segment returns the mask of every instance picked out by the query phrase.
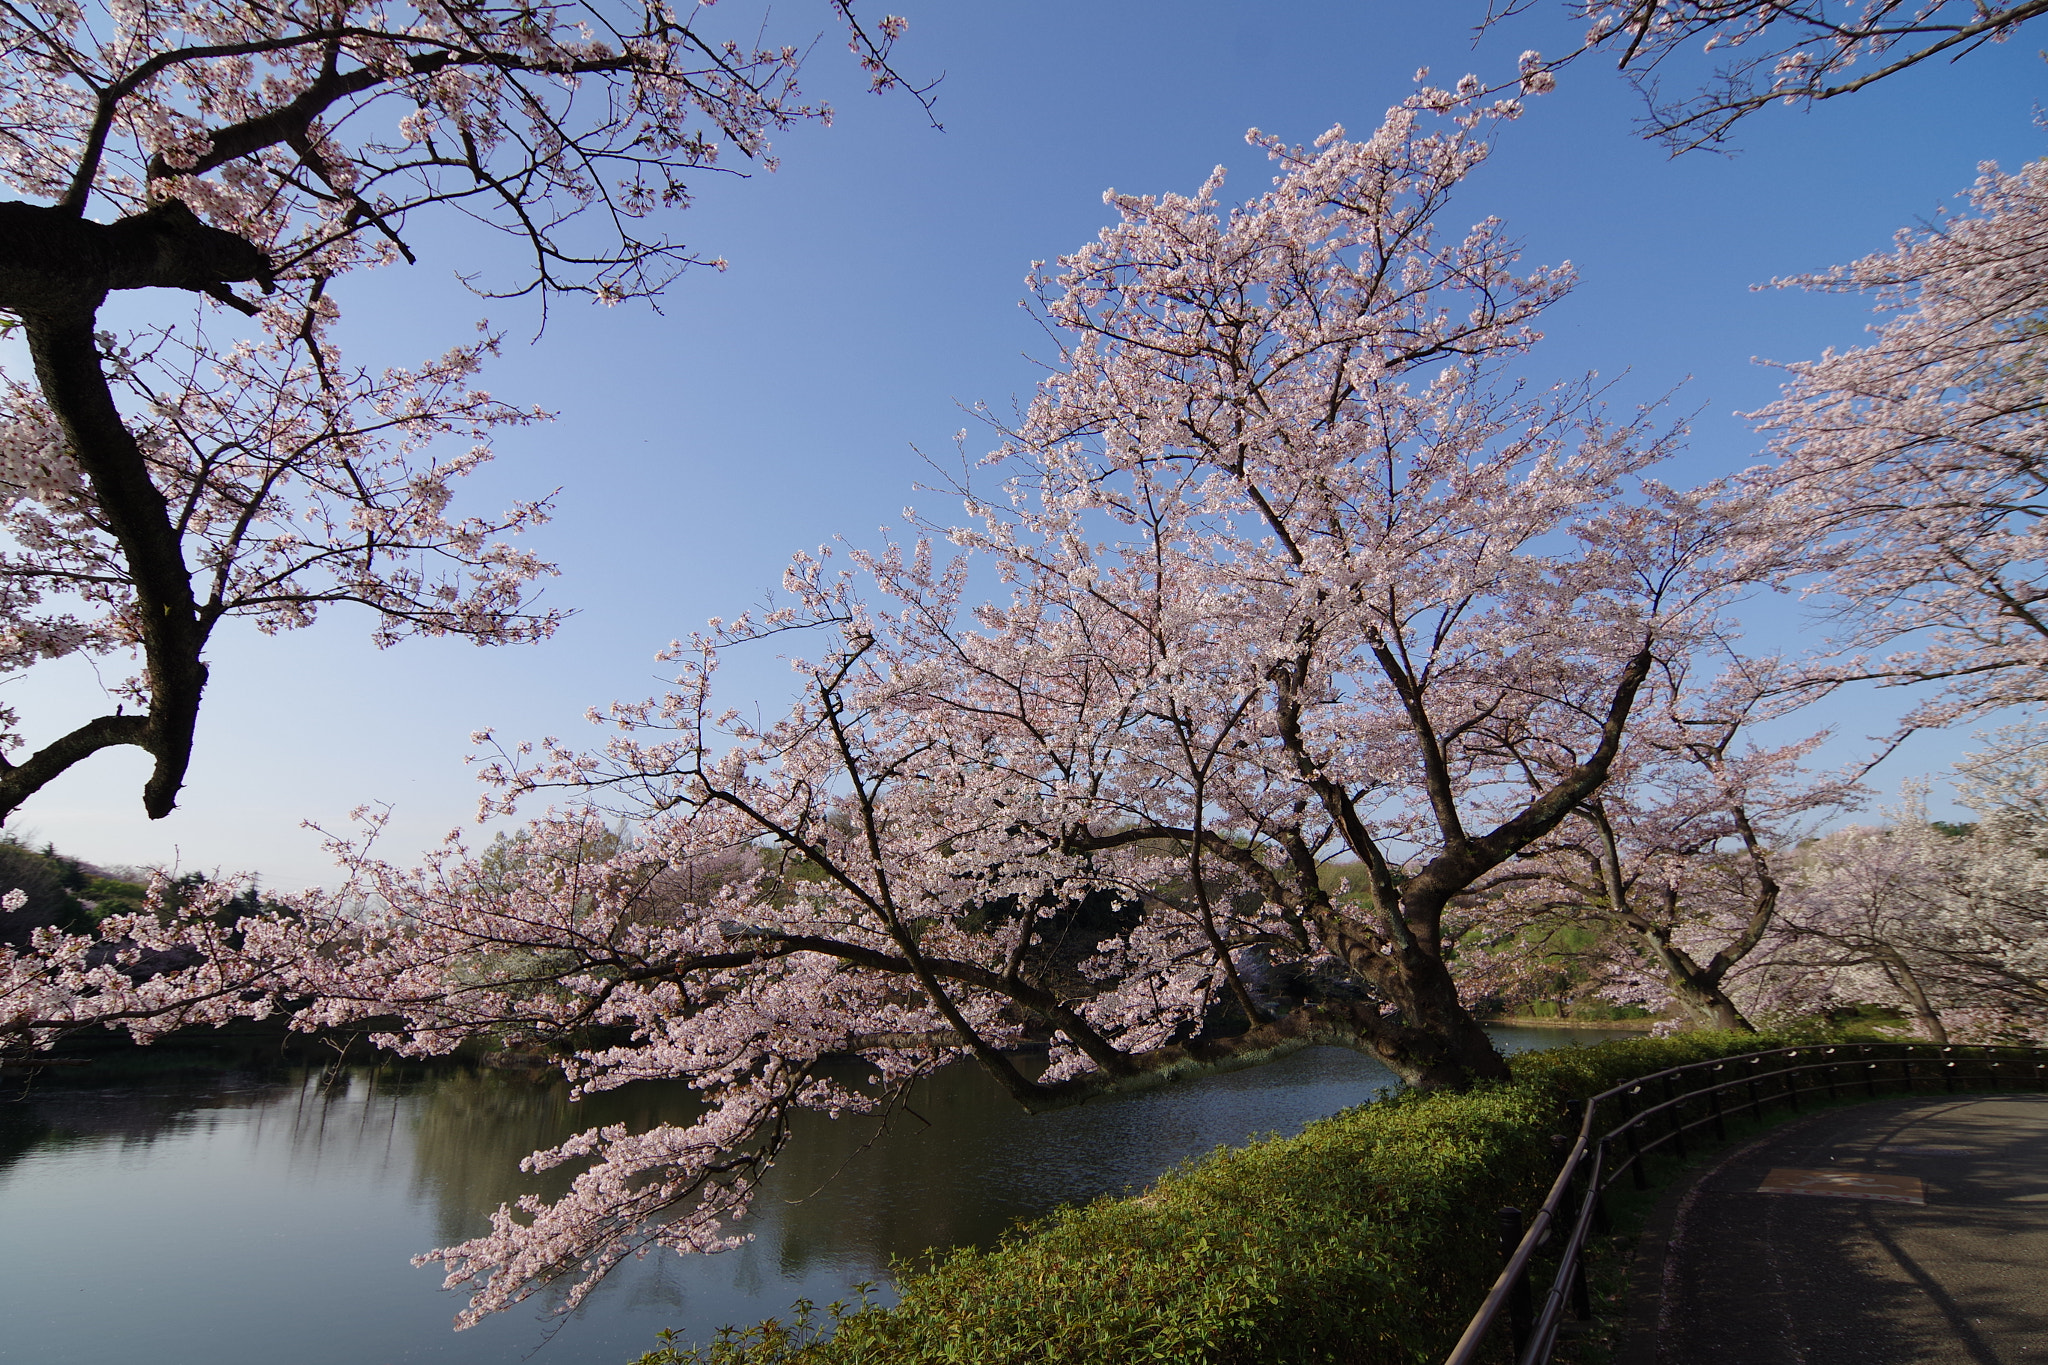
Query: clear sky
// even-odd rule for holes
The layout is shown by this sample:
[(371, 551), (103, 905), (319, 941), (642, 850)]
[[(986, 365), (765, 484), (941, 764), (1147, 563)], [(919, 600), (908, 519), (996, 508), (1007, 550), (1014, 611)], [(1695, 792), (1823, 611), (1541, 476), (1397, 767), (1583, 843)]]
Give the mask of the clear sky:
[[(1108, 221), (1101, 192), (1191, 191), (1221, 162), (1239, 198), (1262, 190), (1269, 172), (1242, 138), (1249, 126), (1304, 142), (1336, 123), (1363, 135), (1409, 91), (1418, 65), (1446, 85), (1468, 70), (1500, 80), (1523, 48), (1568, 50), (1561, 0), (1472, 46), (1481, 0), (891, 0), (912, 22), (900, 63), (912, 75), (939, 75), (937, 132), (907, 97), (872, 97), (829, 34), (812, 59), (809, 85), (838, 105), (836, 125), (785, 135), (777, 174), (708, 182), (678, 232), (731, 269), (685, 276), (655, 314), (643, 309), (558, 308), (536, 341), (537, 315), (467, 294), (454, 273), (488, 263), (472, 240), (432, 236), (419, 264), (352, 279), (343, 300), (354, 358), (404, 364), (445, 349), (485, 315), (509, 331), (506, 354), (485, 381), (499, 396), (557, 411), (553, 425), (512, 433), (466, 495), (479, 509), (559, 487), (559, 515), (530, 542), (563, 567), (546, 600), (577, 610), (553, 641), (487, 651), (447, 640), (373, 650), (366, 618), (336, 611), (313, 630), (274, 639), (231, 628), (217, 640), (196, 757), (178, 813), (153, 823), (139, 809), (145, 760), (134, 750), (95, 757), (38, 795), (12, 820), (13, 829), (97, 862), (252, 870), (284, 889), (328, 881), (332, 868), (305, 819), (340, 828), (358, 803), (392, 804), (385, 856), (407, 856), (473, 816), (475, 788), (464, 766), (471, 730), (595, 740), (585, 707), (658, 689), (662, 643), (757, 601), (794, 550), (899, 524), (904, 505), (949, 517), (945, 499), (917, 492), (923, 450), (946, 456), (972, 402), (1003, 406), (1028, 394), (1048, 344), (1018, 304), (1028, 263), (1074, 249)], [(1740, 155), (1670, 157), (1632, 134), (1637, 99), (1606, 67), (1576, 66), (1499, 139), (1495, 157), (1465, 188), (1452, 217), (1503, 216), (1533, 262), (1573, 261), (1582, 283), (1548, 318), (1531, 373), (1617, 375), (1630, 402), (1670, 391), (1699, 415), (1680, 476), (1707, 477), (1755, 461), (1759, 442), (1735, 413), (1770, 400), (1778, 378), (1754, 358), (1797, 359), (1856, 342), (1868, 318), (1859, 302), (1752, 286), (1870, 253), (1953, 198), (1988, 159), (2013, 168), (2044, 151), (2035, 108), (2048, 89), (2038, 32), (1954, 65), (1918, 70), (1809, 113), (1771, 109), (1742, 127)], [(38, 738), (101, 708), (99, 679), (82, 666), (32, 675), (0, 692)], [(1968, 736), (1919, 739), (1888, 764), (1891, 779), (1946, 768)], [(782, 696), (789, 676), (766, 657), (725, 671), (733, 696)], [(1832, 716), (1850, 738), (1884, 728), (1896, 698), (1861, 697)], [(769, 31), (800, 39), (827, 28), (824, 6), (784, 1)], [(1782, 608), (1760, 630), (1793, 641), (1803, 626)]]

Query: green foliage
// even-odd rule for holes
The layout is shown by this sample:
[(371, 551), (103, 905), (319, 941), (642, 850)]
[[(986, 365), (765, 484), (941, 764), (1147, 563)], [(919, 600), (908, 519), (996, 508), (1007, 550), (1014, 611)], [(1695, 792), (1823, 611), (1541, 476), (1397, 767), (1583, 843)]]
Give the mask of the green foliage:
[(0, 916), (0, 942), (25, 947), (33, 928), (52, 927), (68, 933), (88, 933), (106, 914), (140, 910), (147, 888), (108, 876), (99, 869), (61, 853), (48, 844), (38, 851), (12, 834), (0, 833), (0, 893), (20, 889), (28, 899), (21, 910)]
[(1620, 1005), (1598, 1000), (1579, 1000), (1572, 1005), (1571, 1019), (1583, 1021), (1646, 1019), (1652, 1017), (1650, 1011), (1639, 1005)]
[(1772, 1032), (1786, 1044), (1913, 1041), (1916, 1036), (1914, 1024), (1898, 1009), (1881, 1005), (1861, 1004), (1832, 1009), (1814, 1014), (1783, 1017), (1773, 1021)]
[(640, 1359), (639, 1365), (1093, 1365), (1103, 1362), (1424, 1362), (1446, 1354), (1496, 1274), (1495, 1210), (1539, 1200), (1555, 1174), (1551, 1135), (1572, 1127), (1571, 1104), (1638, 1075), (1778, 1044), (1754, 1034), (1698, 1033), (1521, 1054), (1512, 1060), (1514, 1081), (1465, 1093), (1401, 1092), (1308, 1126), (1300, 1135), (1219, 1151), (1165, 1175), (1143, 1195), (1068, 1208), (1017, 1229), (994, 1248), (940, 1252), (922, 1267), (897, 1267), (901, 1300), (895, 1308), (833, 1308), (830, 1333), (806, 1307), (792, 1327), (773, 1321), (696, 1348), (668, 1345)]
[(822, 1320), (813, 1301), (801, 1298), (794, 1303), (790, 1322), (772, 1318), (748, 1328), (723, 1327), (711, 1343), (700, 1346), (677, 1345), (672, 1329), (657, 1334), (665, 1346), (641, 1358), (640, 1365), (746, 1365), (759, 1362), (792, 1360), (823, 1344), (849, 1315), (872, 1311), (870, 1283), (859, 1283), (852, 1286), (858, 1302), (850, 1304), (843, 1301), (828, 1305)]
[(79, 894), (81, 899), (90, 902), (92, 916), (95, 921), (113, 914), (139, 913), (145, 906), (147, 895), (146, 885), (103, 875), (86, 874), (82, 877), (83, 884)]
[(1564, 1122), (1564, 1109), (1632, 1078), (1691, 1063), (1810, 1041), (1773, 1034), (1732, 1031), (1697, 1031), (1669, 1036), (1616, 1040), (1585, 1048), (1563, 1047), (1523, 1053), (1509, 1059), (1516, 1087), (1527, 1086), (1549, 1092), (1559, 1107), (1559, 1121)]

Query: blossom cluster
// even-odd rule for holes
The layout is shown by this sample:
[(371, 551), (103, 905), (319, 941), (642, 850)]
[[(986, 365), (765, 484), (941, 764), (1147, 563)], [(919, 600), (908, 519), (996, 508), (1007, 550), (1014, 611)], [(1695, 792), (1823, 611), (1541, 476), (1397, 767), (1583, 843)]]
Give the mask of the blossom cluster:
[(1871, 293), (1884, 316), (1870, 344), (1791, 365), (1784, 397), (1759, 413), (1778, 459), (1752, 476), (1776, 516), (1827, 535), (1826, 577), (1815, 587), (1850, 606), (1846, 649), (1892, 650), (1848, 669), (1899, 683), (1940, 683), (1908, 723), (1939, 725), (2048, 699), (2041, 685), (2048, 654), (2042, 603), (2048, 596), (2048, 564), (2042, 518), (2048, 426), (2038, 401), (2048, 370), (2041, 339), (2042, 307), (2048, 296), (2048, 162), (2037, 161), (2010, 175), (1988, 166), (1969, 196), (1968, 211), (1901, 234), (1895, 249), (1828, 272), (1783, 282), (1828, 291)]

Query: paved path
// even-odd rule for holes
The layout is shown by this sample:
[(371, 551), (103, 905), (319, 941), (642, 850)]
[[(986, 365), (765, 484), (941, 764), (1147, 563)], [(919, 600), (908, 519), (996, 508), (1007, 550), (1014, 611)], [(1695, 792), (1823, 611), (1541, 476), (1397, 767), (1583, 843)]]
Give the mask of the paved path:
[(1659, 1211), (1637, 1265), (1632, 1324), (1616, 1365), (2048, 1365), (2048, 1095), (1905, 1097), (1824, 1112), (1776, 1131), (1734, 1152)]

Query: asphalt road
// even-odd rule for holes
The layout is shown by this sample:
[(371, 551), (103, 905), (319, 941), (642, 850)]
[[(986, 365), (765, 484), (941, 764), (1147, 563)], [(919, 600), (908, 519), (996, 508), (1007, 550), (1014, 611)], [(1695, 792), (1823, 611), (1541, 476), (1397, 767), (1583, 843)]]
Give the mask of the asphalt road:
[(1637, 1262), (1632, 1319), (1616, 1365), (2048, 1365), (2048, 1094), (1900, 1098), (1833, 1110), (1777, 1130), (1729, 1155), (1659, 1210)]

